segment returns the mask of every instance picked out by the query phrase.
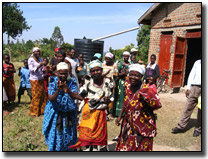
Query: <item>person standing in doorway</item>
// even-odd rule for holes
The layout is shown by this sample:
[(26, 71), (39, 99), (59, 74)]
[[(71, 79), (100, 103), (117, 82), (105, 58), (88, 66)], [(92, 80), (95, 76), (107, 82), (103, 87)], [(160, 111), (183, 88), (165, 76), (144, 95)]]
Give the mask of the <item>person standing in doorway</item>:
[[(182, 116), (179, 122), (178, 123), (177, 127), (176, 127), (172, 129), (172, 133), (177, 134), (175, 133), (180, 133), (185, 132), (185, 129), (188, 123), (192, 113), (198, 102), (198, 98), (201, 94), (201, 59), (199, 60), (197, 60), (194, 64), (188, 78), (187, 89), (185, 93), (185, 94), (187, 98), (187, 103)], [(201, 133), (201, 115), (200, 111), (198, 111), (197, 120), (193, 135), (195, 137), (199, 136)]]
[(150, 63), (147, 65), (144, 77), (144, 82), (148, 83), (148, 81), (147, 77), (149, 77), (153, 75), (155, 78), (155, 85), (157, 80), (157, 79), (160, 75), (159, 65), (155, 63), (157, 62), (155, 62), (156, 60), (156, 55), (154, 54), (153, 53), (150, 57)]

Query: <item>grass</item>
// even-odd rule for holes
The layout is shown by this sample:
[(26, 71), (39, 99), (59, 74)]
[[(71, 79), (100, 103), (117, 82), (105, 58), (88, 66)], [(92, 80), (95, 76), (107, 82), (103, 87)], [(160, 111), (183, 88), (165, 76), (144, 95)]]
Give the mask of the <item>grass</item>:
[[(42, 134), (42, 128), (43, 116), (35, 118), (31, 118), (29, 115), (30, 99), (26, 93), (22, 96), (20, 105), (17, 102), (17, 97), (15, 102), (8, 107), (3, 106), (3, 151), (47, 151), (47, 147), (44, 140), (44, 136)], [(185, 105), (185, 101), (180, 101), (180, 99), (174, 102), (170, 99), (167, 99), (161, 96), (161, 100), (163, 107), (155, 112), (157, 115), (157, 125), (158, 133), (154, 140), (154, 145), (161, 145), (179, 148), (184, 150), (191, 151), (201, 151), (201, 136), (197, 137), (196, 138), (192, 137), (193, 133), (194, 125), (196, 122), (197, 110), (195, 109), (192, 115), (190, 123), (187, 128), (186, 133), (174, 134), (171, 133), (171, 128), (175, 127), (177, 123), (181, 116), (181, 114)], [(108, 121), (108, 140), (110, 141), (120, 133), (120, 127), (115, 126), (115, 121)], [(17, 93), (19, 87), (20, 79), (16, 73), (14, 77), (15, 81), (16, 89)], [(23, 66), (23, 62), (13, 62), (17, 71), (19, 67)], [(10, 113), (6, 113), (8, 110)]]

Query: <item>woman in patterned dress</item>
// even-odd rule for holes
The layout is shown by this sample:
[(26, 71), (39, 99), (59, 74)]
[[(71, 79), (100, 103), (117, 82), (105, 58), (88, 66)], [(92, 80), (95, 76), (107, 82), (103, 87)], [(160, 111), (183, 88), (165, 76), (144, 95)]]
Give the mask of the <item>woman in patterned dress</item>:
[(119, 116), (121, 110), (122, 110), (124, 98), (124, 82), (126, 79), (128, 72), (128, 70), (130, 63), (129, 61), (130, 53), (126, 51), (123, 52), (123, 57), (124, 61), (119, 63), (118, 66), (118, 75), (119, 81), (118, 79), (117, 87), (115, 91), (115, 116)]
[(35, 47), (34, 46), (32, 55), (29, 57), (28, 61), (28, 65), (30, 72), (30, 77), (29, 77), (31, 85), (32, 98), (30, 106), (30, 111), (29, 113), (31, 117), (36, 117), (44, 114), (45, 107), (47, 100), (47, 95), (42, 93), (45, 92), (44, 79), (43, 69), (46, 62), (41, 59), (40, 56), (40, 49), (37, 47)]
[(81, 121), (79, 125), (79, 135), (78, 142), (74, 145), (69, 147), (76, 149), (86, 151), (98, 151), (102, 149), (103, 150), (107, 151), (107, 129), (106, 112), (105, 110), (107, 109), (110, 102), (113, 94), (111, 90), (113, 83), (111, 80), (102, 76), (102, 63), (98, 60), (94, 60), (89, 63), (89, 66), (91, 77), (93, 77), (88, 80), (86, 79), (82, 94), (85, 92), (85, 95), (88, 100), (83, 103), (81, 103), (81, 105), (83, 104), (82, 114), (81, 119)]
[(139, 64), (132, 64), (129, 69), (129, 80), (126, 80), (124, 84), (125, 89), (125, 93), (124, 104), (119, 116), (115, 121), (117, 126), (119, 126), (122, 115), (125, 112), (122, 123), (120, 132), (119, 139), (116, 146), (116, 151), (152, 151), (153, 139), (156, 135), (156, 127), (155, 118), (153, 112), (153, 110), (160, 108), (161, 104), (158, 97), (151, 88), (141, 88), (142, 83), (141, 78), (144, 73), (144, 67)]
[(49, 152), (50, 151), (71, 151), (73, 150), (67, 147), (74, 144), (77, 142), (77, 128), (76, 121), (77, 111), (77, 107), (75, 103), (74, 104), (74, 99), (84, 100), (83, 99), (83, 98), (77, 94), (77, 86), (76, 81), (73, 77), (69, 80), (67, 80), (67, 79), (69, 72), (69, 66), (66, 62), (61, 62), (56, 66), (58, 77), (54, 77), (53, 81), (49, 83), (48, 92), (48, 99), (49, 99), (46, 105), (45, 110), (43, 125), (42, 131), (45, 137), (45, 141), (48, 147)]

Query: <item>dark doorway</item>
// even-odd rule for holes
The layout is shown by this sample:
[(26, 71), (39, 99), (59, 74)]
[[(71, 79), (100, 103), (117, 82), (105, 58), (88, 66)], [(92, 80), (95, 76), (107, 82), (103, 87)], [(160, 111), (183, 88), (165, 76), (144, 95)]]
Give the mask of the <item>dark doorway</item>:
[(184, 85), (187, 85), (187, 82), (189, 74), (192, 68), (195, 61), (201, 58), (202, 50), (202, 43), (201, 38), (187, 38), (187, 47), (188, 47), (187, 51), (186, 66), (185, 72)]

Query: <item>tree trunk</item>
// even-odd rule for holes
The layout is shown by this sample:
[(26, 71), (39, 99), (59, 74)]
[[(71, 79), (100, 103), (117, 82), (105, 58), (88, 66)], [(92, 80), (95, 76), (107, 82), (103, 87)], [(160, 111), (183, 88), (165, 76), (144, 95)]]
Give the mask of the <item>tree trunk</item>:
[(11, 50), (10, 45), (10, 38), (8, 33), (8, 48), (9, 50), (10, 62), (12, 62)]

